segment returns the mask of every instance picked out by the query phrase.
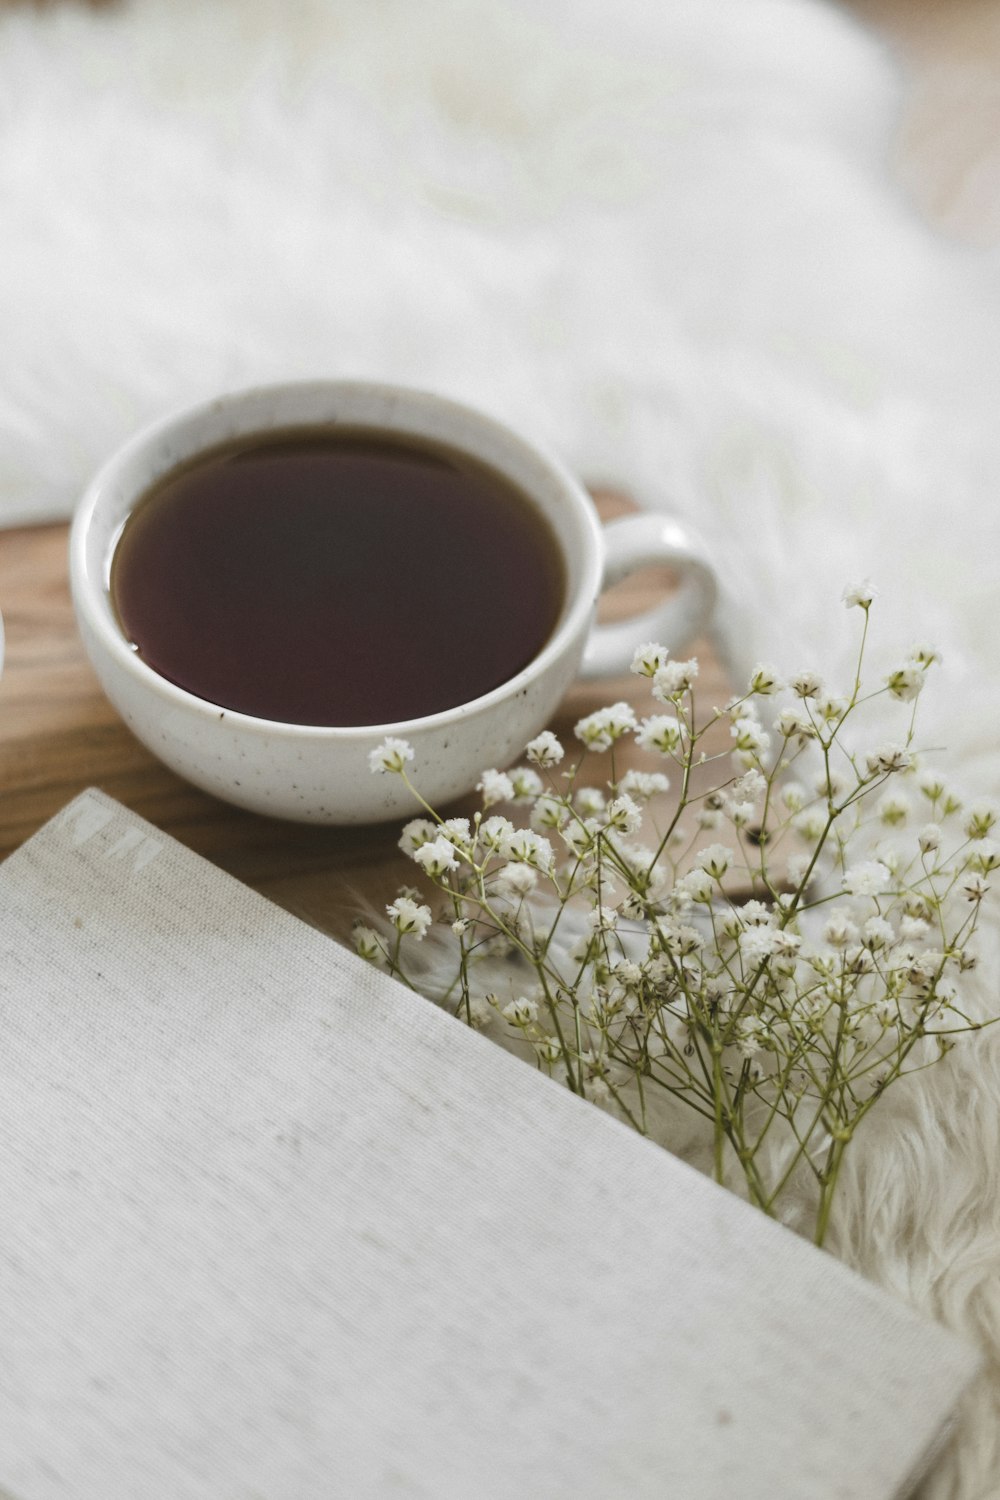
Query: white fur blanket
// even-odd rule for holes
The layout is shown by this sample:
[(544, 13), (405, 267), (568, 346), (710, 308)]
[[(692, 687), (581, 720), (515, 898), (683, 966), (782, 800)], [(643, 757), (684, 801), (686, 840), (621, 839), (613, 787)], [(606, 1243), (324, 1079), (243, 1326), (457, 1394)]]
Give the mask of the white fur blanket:
[[(242, 383), (319, 374), (373, 376), (432, 386), (488, 407), (560, 450), (589, 481), (610, 480), (694, 520), (713, 545), (726, 591), (725, 620), (735, 669), (762, 657), (837, 673), (840, 588), (867, 573), (881, 586), (878, 635), (887, 653), (918, 636), (935, 640), (947, 659), (938, 711), (924, 725), (971, 791), (1000, 791), (1000, 648), (995, 620), (1000, 570), (1000, 259), (947, 245), (918, 220), (885, 166), (897, 84), (879, 47), (833, 8), (804, 0), (442, 0), (432, 6), (377, 0), (130, 0), (94, 13), (68, 5), (0, 11), (0, 520), (63, 516), (96, 463), (138, 424), (168, 408)], [(1000, 1036), (989, 1035), (876, 1111), (844, 1187), (835, 1248), (871, 1276), (982, 1345), (995, 1362), (928, 1497), (1000, 1496)], [(981, 970), (981, 1009), (998, 1008), (995, 955)]]

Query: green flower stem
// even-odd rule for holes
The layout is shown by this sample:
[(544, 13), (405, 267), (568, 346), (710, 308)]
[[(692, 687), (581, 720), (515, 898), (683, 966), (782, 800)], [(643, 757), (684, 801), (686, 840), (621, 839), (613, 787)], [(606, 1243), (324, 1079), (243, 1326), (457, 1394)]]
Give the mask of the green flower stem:
[(724, 1152), (726, 1133), (723, 1105), (724, 1090), (723, 1085), (722, 1057), (723, 1049), (721, 1043), (716, 1037), (713, 1041), (712, 1050), (712, 1090), (714, 1102), (714, 1180), (721, 1185), (725, 1185)]
[(852, 1135), (849, 1132), (844, 1138), (836, 1141), (832, 1151), (829, 1171), (821, 1182), (820, 1199), (813, 1242), (820, 1248), (824, 1244), (844, 1153)]

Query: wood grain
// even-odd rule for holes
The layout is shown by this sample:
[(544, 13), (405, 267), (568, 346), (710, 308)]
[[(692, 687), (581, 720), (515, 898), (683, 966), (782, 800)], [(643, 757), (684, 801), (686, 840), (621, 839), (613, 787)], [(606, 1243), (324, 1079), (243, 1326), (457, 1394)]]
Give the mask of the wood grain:
[[(0, 857), (12, 851), (78, 792), (94, 785), (254, 888), (333, 935), (346, 937), (352, 920), (366, 902), (382, 906), (401, 884), (413, 881), (415, 869), (397, 850), (398, 824), (347, 829), (283, 823), (234, 808), (190, 786), (166, 769), (133, 737), (105, 697), (87, 660), (76, 628), (68, 586), (66, 526), (19, 529), (0, 534), (0, 604), (7, 630), (7, 660), (0, 692)], [(577, 717), (624, 696), (635, 699), (636, 678), (576, 686), (560, 709), (553, 726), (569, 739)], [(607, 600), (603, 615), (623, 616), (646, 608), (671, 582), (665, 571), (652, 570), (620, 585)], [(725, 678), (705, 647), (701, 647), (705, 696), (721, 699), (729, 693)], [(598, 496), (598, 509), (605, 518), (630, 508), (627, 499), (606, 493)], [(471, 810), (477, 803), (470, 801), (453, 811)], [(595, 757), (595, 773), (604, 769)]]

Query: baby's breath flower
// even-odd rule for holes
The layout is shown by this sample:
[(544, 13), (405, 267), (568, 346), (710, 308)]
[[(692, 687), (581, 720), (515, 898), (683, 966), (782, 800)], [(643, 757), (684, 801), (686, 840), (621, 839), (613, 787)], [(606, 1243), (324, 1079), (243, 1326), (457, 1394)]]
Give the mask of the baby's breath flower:
[(756, 755), (763, 755), (769, 747), (769, 739), (766, 733), (755, 720), (748, 717), (738, 718), (731, 728), (730, 732), (737, 750), (752, 752)]
[(875, 860), (860, 863), (846, 870), (842, 882), (844, 890), (850, 894), (858, 896), (876, 896), (888, 890), (891, 880), (891, 872), (883, 862)]
[(807, 808), (793, 818), (793, 825), (797, 833), (810, 843), (814, 843), (822, 837), (827, 821), (825, 813), (817, 808)]
[(645, 749), (654, 749), (666, 754), (673, 753), (681, 743), (685, 733), (683, 724), (675, 717), (667, 714), (645, 718), (637, 729), (635, 737), (638, 744)]
[(789, 687), (796, 696), (804, 700), (816, 698), (821, 694), (823, 685), (822, 681), (818, 674), (811, 670), (803, 670), (792, 676), (789, 681)]
[(909, 701), (917, 697), (924, 685), (925, 678), (923, 670), (913, 663), (906, 663), (890, 673), (886, 679), (886, 684), (891, 695), (902, 701)]
[(731, 866), (734, 851), (723, 845), (719, 844), (714, 844), (698, 852), (696, 856), (697, 867), (705, 871), (715, 880), (721, 880)]
[(574, 795), (573, 801), (576, 809), (582, 817), (587, 818), (597, 817), (602, 813), (607, 805), (605, 795), (598, 787), (583, 787), (578, 789)]
[(758, 900), (753, 899), (743, 903), (735, 912), (742, 927), (751, 926), (769, 926), (774, 924), (775, 917), (773, 909)]
[(509, 772), (513, 793), (513, 800), (518, 803), (532, 800), (543, 791), (543, 783), (541, 778), (535, 770), (530, 767), (519, 766)]
[(530, 829), (516, 829), (506, 841), (504, 851), (508, 859), (523, 862), (536, 867), (543, 872), (550, 870), (553, 864), (553, 854), (552, 847), (548, 840)]
[(756, 803), (766, 790), (768, 781), (756, 767), (748, 770), (733, 783), (730, 788), (730, 797), (735, 800)]
[(501, 815), (493, 815), (482, 823), (479, 830), (479, 837), (481, 842), (486, 849), (497, 852), (502, 852), (515, 830), (513, 823), (507, 818)]
[[(605, 787), (578, 786), (579, 764), (547, 792), (538, 771), (556, 766), (564, 752), (550, 730), (532, 740), (525, 765), (511, 772), (484, 770), (479, 785), (485, 809), (473, 819), (411, 819), (399, 843), (451, 898), (449, 948), (457, 951), (454, 1013), (479, 1027), (499, 1013), (541, 1068), (642, 1125), (666, 1119), (661, 1091), (698, 1109), (714, 1142), (717, 1175), (739, 1163), (769, 1205), (782, 1194), (781, 1162), (791, 1149), (819, 1199), (818, 1241), (829, 1212), (840, 1149), (869, 1105), (896, 1079), (932, 1061), (967, 1024), (956, 983), (976, 962), (973, 940), (990, 875), (1000, 866), (994, 810), (978, 805), (955, 821), (961, 805), (939, 774), (917, 764), (910, 747), (915, 718), (890, 699), (914, 699), (936, 652), (915, 647), (875, 693), (858, 678), (849, 700), (824, 691), (815, 672), (799, 673), (777, 718), (779, 763), (770, 776), (763, 760), (772, 747), (757, 705), (779, 687), (773, 668), (757, 666), (747, 695), (694, 722), (694, 662), (670, 662), (665, 649), (650, 642), (637, 651), (632, 667), (659, 700), (677, 707), (639, 722), (627, 704), (613, 704), (578, 721), (576, 734), (590, 749), (607, 750), (631, 729), (639, 746), (673, 756), (683, 770), (682, 808), (647, 847), (637, 842), (644, 803), (669, 787), (666, 776), (630, 770)], [(385, 908), (393, 929), (355, 928), (354, 944), (364, 956), (415, 983), (400, 959), (403, 938), (421, 939), (431, 929), (431, 908), (408, 886)], [(883, 744), (866, 756), (839, 738), (847, 714), (861, 719), (872, 698), (897, 717), (902, 743)], [(473, 997), (485, 962), (509, 965), (504, 999)], [(370, 758), (375, 770), (404, 769), (409, 746), (389, 739)], [(912, 772), (913, 834), (895, 832), (911, 815), (909, 799), (882, 786), (886, 776)], [(689, 854), (698, 829), (728, 827), (730, 841)], [(704, 735), (720, 718), (731, 726), (730, 755)], [(528, 804), (514, 820), (484, 811), (503, 799)], [(845, 594), (845, 602), (868, 611), (873, 595), (867, 584)], [(743, 881), (770, 898), (734, 904)], [(756, 1152), (761, 1118), (779, 1149)], [(795, 761), (802, 783), (781, 784)], [(719, 760), (723, 769), (712, 786), (704, 779)]]
[(591, 1101), (600, 1107), (607, 1107), (612, 1101), (613, 1096), (609, 1085), (604, 1077), (598, 1075), (588, 1079), (587, 1088)]
[(420, 904), (406, 896), (400, 896), (385, 909), (392, 924), (401, 935), (412, 935), (419, 941), (426, 933), (431, 923), (432, 915), (430, 908), (424, 904)]
[(417, 848), (436, 837), (438, 825), (426, 818), (418, 818), (410, 821), (405, 825), (397, 846), (406, 854), (412, 856)]
[(665, 663), (654, 673), (652, 691), (653, 696), (664, 703), (680, 696), (691, 688), (698, 675), (699, 667), (697, 660), (693, 658), (682, 662), (674, 661)]
[(501, 1009), (501, 1015), (511, 1024), (523, 1030), (531, 1026), (537, 1021), (538, 1011), (537, 1002), (523, 996), (511, 1001)]
[(870, 775), (892, 774), (904, 771), (910, 766), (912, 758), (907, 750), (895, 743), (885, 743), (866, 757), (866, 765)]
[(458, 849), (463, 852), (471, 850), (473, 841), (470, 823), (469, 819), (462, 817), (454, 817), (444, 820), (440, 825), (440, 835), (444, 837)]
[(842, 719), (847, 710), (847, 703), (845, 699), (839, 696), (827, 693), (818, 697), (815, 703), (815, 711), (824, 722), (830, 724)]
[(934, 771), (929, 770), (920, 772), (917, 779), (917, 784), (921, 793), (932, 803), (940, 800), (945, 796), (946, 786), (940, 774)]
[(548, 793), (544, 793), (535, 800), (530, 819), (532, 827), (539, 831), (545, 828), (557, 830), (572, 816), (563, 799)]
[(675, 892), (683, 899), (692, 900), (697, 902), (708, 903), (713, 899), (715, 888), (715, 882), (712, 876), (704, 869), (696, 868), (677, 880), (674, 887)]
[(798, 705), (788, 705), (780, 712), (774, 722), (774, 729), (786, 740), (798, 739), (802, 741), (816, 737), (816, 728), (806, 709)]
[(876, 805), (875, 811), (881, 822), (889, 826), (896, 826), (905, 821), (911, 810), (911, 804), (905, 796), (895, 792), (883, 794)]
[(892, 945), (895, 940), (895, 933), (893, 927), (886, 919), (878, 914), (867, 919), (862, 928), (861, 933), (862, 939), (866, 946), (876, 951)]
[(737, 1036), (737, 1047), (741, 1057), (745, 1060), (753, 1059), (761, 1050), (761, 1024), (758, 1018), (754, 1017), (741, 1023)]
[(654, 851), (644, 844), (619, 844), (616, 852), (619, 860), (627, 871), (631, 880), (642, 889), (646, 889), (646, 881), (659, 879), (663, 872), (663, 866), (656, 862)]
[(988, 839), (983, 839), (976, 842), (969, 852), (967, 868), (984, 875), (990, 873), (1000, 867), (1000, 848), (995, 841)]
[(374, 773), (402, 773), (406, 763), (414, 759), (414, 750), (407, 741), (388, 735), (377, 748), (369, 752), (368, 757), (369, 768)]
[(754, 804), (748, 801), (740, 802), (727, 800), (725, 807), (725, 812), (730, 821), (738, 828), (746, 826), (753, 817), (755, 810)]
[(940, 826), (934, 823), (927, 823), (917, 834), (918, 846), (922, 853), (930, 853), (939, 849), (942, 841), (942, 832)]
[(528, 760), (544, 769), (551, 768), (558, 764), (564, 757), (563, 747), (552, 731), (546, 729), (529, 742), (525, 751)]
[(976, 804), (970, 810), (965, 827), (965, 834), (972, 839), (983, 839), (992, 831), (997, 819), (995, 808), (987, 804)]
[(911, 646), (907, 654), (907, 659), (926, 671), (934, 663), (940, 663), (942, 658), (939, 651), (933, 646), (925, 642), (921, 642)]
[(631, 673), (652, 678), (657, 671), (661, 669), (667, 661), (669, 656), (668, 648), (658, 643), (645, 643), (637, 647), (630, 666)]
[(651, 773), (629, 768), (619, 783), (619, 791), (639, 802), (645, 802), (651, 799), (654, 795), (667, 792), (670, 786), (669, 778), (664, 774), (656, 772)]
[(511, 800), (514, 795), (514, 785), (509, 775), (494, 768), (490, 768), (483, 771), (476, 789), (481, 792), (484, 808), (488, 808), (499, 802)]
[(636, 726), (636, 717), (631, 707), (624, 702), (620, 702), (598, 710), (583, 718), (575, 724), (574, 732), (588, 750), (604, 751)]
[(781, 682), (776, 670), (770, 665), (758, 663), (752, 670), (748, 689), (750, 693), (762, 696), (769, 696), (780, 688)]
[(626, 988), (620, 985), (612, 985), (607, 988), (600, 987), (596, 994), (600, 1007), (600, 1019), (603, 1024), (621, 1014), (633, 1014), (636, 1008), (634, 995)]
[(535, 868), (523, 862), (505, 864), (496, 874), (494, 888), (497, 894), (507, 899), (517, 901), (522, 899), (534, 889), (538, 880), (538, 874)]
[(878, 593), (868, 579), (847, 586), (844, 590), (842, 598), (846, 608), (858, 607), (867, 612)]
[(845, 950), (844, 959), (844, 967), (850, 973), (857, 976), (873, 972), (875, 966), (875, 962), (870, 948), (855, 944)]
[(685, 924), (679, 924), (665, 932), (664, 940), (667, 950), (679, 958), (687, 958), (705, 948), (705, 940), (701, 933), (695, 928)]
[(642, 983), (643, 973), (641, 966), (632, 960), (622, 959), (613, 966), (612, 972), (615, 978), (622, 986), (633, 991), (639, 989)]
[(574, 855), (581, 858), (587, 855), (594, 847), (597, 836), (597, 825), (590, 819), (583, 821), (567, 823), (560, 831), (560, 835), (564, 842)]
[(473, 1029), (480, 1030), (486, 1029), (493, 1021), (493, 1009), (487, 1000), (479, 998), (474, 998), (469, 1000), (465, 1016), (467, 1022)]
[(858, 939), (858, 929), (847, 912), (840, 908), (836, 908), (829, 913), (823, 929), (823, 940), (831, 946), (840, 949), (856, 943)]
[(380, 934), (370, 926), (362, 923), (356, 923), (352, 930), (352, 942), (357, 953), (363, 958), (371, 962), (380, 964), (387, 960), (387, 954), (384, 941)]
[(638, 806), (628, 794), (623, 794), (608, 804), (605, 815), (607, 828), (628, 835), (638, 832), (642, 822), (642, 815)]
[(557, 1038), (550, 1035), (533, 1039), (533, 1046), (537, 1057), (543, 1065), (550, 1066), (557, 1064), (562, 1056), (562, 1048)]
[(454, 845), (445, 837), (441, 836), (422, 844), (414, 850), (412, 857), (432, 878), (437, 878), (449, 871), (458, 868), (459, 863)]
[(755, 926), (742, 929), (739, 937), (738, 944), (742, 956), (751, 963), (756, 963), (769, 957), (778, 950), (781, 935), (778, 930), (770, 927), (760, 927)]
[(873, 1006), (873, 1015), (880, 1025), (884, 1028), (895, 1025), (899, 1018), (897, 1007), (887, 998), (879, 1001)]

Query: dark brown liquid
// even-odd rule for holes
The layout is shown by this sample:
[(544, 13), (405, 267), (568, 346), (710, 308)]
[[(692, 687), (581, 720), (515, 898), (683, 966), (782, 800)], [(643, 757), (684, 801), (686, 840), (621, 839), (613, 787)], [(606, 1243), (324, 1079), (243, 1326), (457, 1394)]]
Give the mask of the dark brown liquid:
[(124, 631), (147, 663), (161, 675), (211, 703), (259, 717), (309, 725), (381, 724), (420, 717), (472, 700), (511, 678), (535, 656), (553, 631), (564, 596), (563, 564), (555, 537), (530, 501), (499, 474), (450, 449), (356, 429), (316, 428), (252, 435), (210, 450), (166, 476), (145, 496), (126, 522), (112, 561), (111, 595)]

